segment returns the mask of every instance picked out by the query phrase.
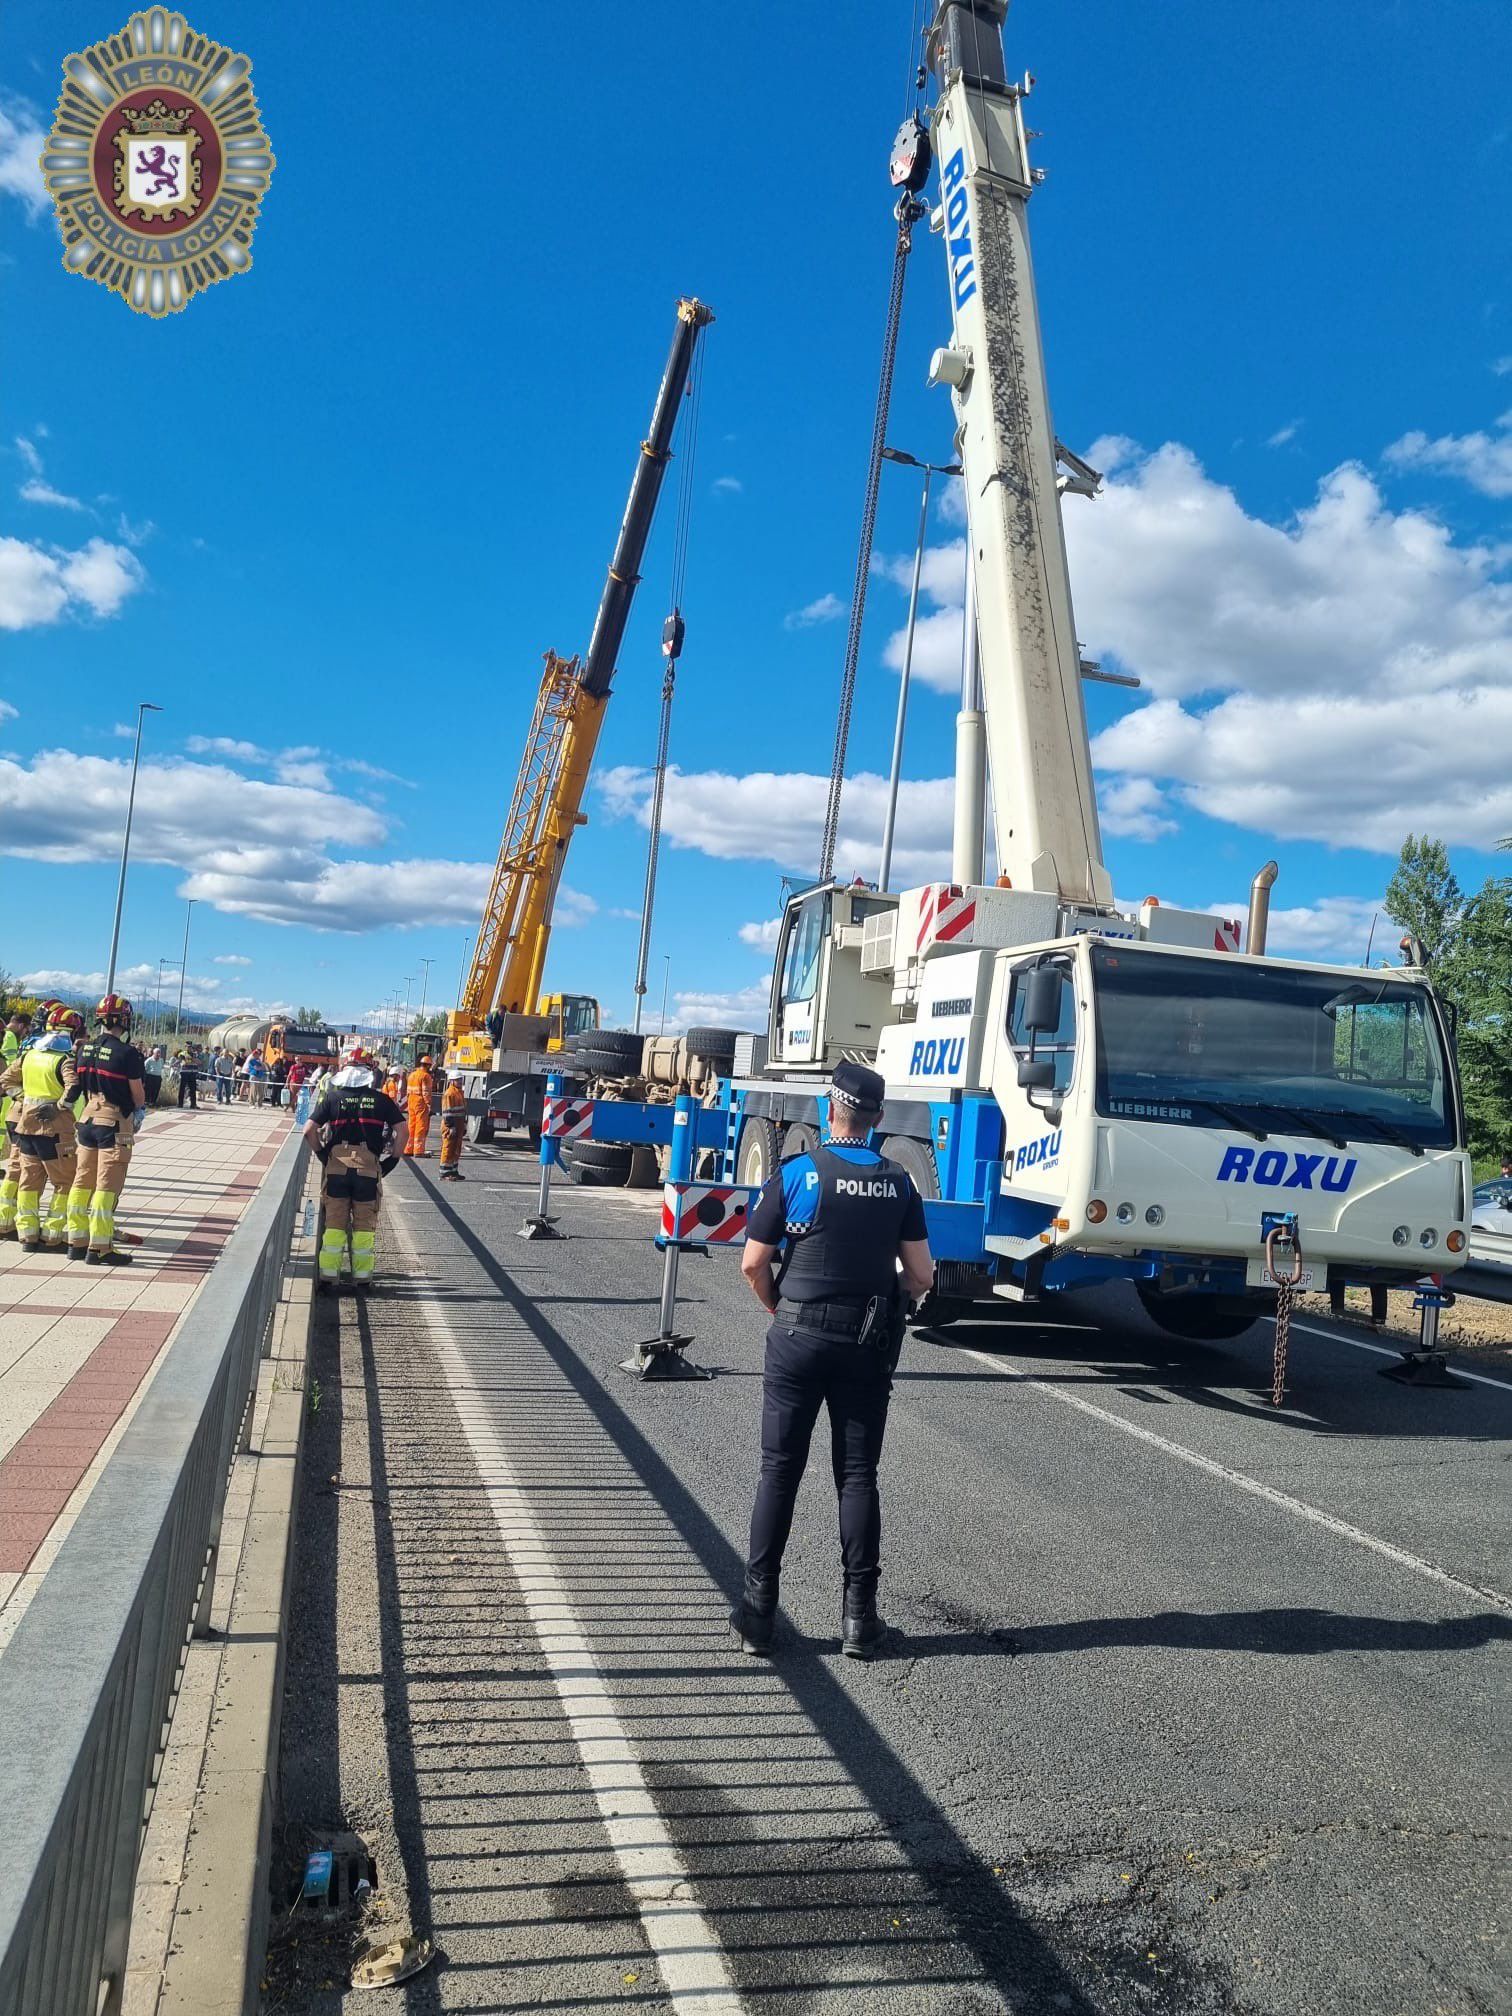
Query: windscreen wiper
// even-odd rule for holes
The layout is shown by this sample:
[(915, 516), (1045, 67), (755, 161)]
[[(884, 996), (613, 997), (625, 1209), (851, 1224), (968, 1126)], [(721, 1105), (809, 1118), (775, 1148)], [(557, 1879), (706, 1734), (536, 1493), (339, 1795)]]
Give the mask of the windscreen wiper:
[(1342, 1120), (1376, 1130), (1377, 1138), (1384, 1139), (1398, 1146), (1410, 1149), (1415, 1156), (1420, 1157), (1425, 1153), (1423, 1146), (1402, 1130), (1373, 1114), (1342, 1108), (1330, 1108), (1321, 1110)]
[(1303, 1109), (1298, 1109), (1268, 1101), (1255, 1101), (1255, 1105), (1269, 1114), (1281, 1116), (1285, 1124), (1284, 1131), (1300, 1131), (1325, 1140), (1341, 1150), (1347, 1146), (1347, 1141), (1334, 1130), (1319, 1124), (1312, 1114)]
[(1269, 1140), (1269, 1135), (1234, 1105), (1199, 1095), (1183, 1095), (1182, 1103), (1202, 1107), (1217, 1115), (1236, 1131), (1241, 1131), (1262, 1142)]

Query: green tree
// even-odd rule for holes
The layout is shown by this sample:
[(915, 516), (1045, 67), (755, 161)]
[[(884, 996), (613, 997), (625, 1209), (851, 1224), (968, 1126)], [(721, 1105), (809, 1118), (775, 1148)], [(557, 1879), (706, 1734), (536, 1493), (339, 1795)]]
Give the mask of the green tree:
[(414, 1034), (444, 1034), (446, 1017), (443, 1011), (434, 1011), (416, 1019), (413, 1025)]
[(1465, 904), (1461, 920), (1443, 956), (1435, 981), (1458, 1013), (1457, 1044), (1471, 1148), (1478, 1159), (1512, 1151), (1512, 878), (1491, 878)]
[(1437, 962), (1454, 940), (1466, 903), (1443, 842), (1409, 834), (1403, 845), (1396, 870), (1386, 891), (1385, 907), (1392, 922), (1421, 939), (1431, 963)]
[(301, 1028), (318, 1029), (324, 1026), (324, 1019), (320, 1010), (312, 1006), (299, 1006), (294, 1012), (295, 1023)]

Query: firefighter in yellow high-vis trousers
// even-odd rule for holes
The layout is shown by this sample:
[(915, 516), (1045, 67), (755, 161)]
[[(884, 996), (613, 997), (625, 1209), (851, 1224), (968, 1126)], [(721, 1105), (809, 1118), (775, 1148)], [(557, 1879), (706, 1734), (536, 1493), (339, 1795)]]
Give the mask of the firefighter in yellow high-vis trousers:
[[(77, 1087), (73, 1050), (84, 1029), (82, 1015), (59, 1004), (49, 1012), (45, 1034), (26, 1048), (0, 1079), (0, 1087), (14, 1094), (10, 1117), (10, 1134), (19, 1158), (15, 1227), (22, 1249), (31, 1252), (65, 1245), (67, 1204), (76, 1171), (76, 1128), (71, 1103)], [(45, 1225), (42, 1218), (42, 1196), (50, 1183), (51, 1195)]]
[(130, 1161), (134, 1137), (146, 1113), (145, 1068), (142, 1052), (129, 1041), (133, 1010), (129, 1001), (113, 993), (105, 995), (96, 1009), (97, 1032), (78, 1049), (75, 1062), (82, 1103), (79, 1109), (77, 1173), (68, 1201), (67, 1232), (69, 1257), (97, 1265), (122, 1266), (131, 1264), (131, 1256), (114, 1250), (115, 1210)]
[[(13, 1095), (0, 1090), (0, 1238), (15, 1238), (16, 1203), (19, 1186), (19, 1155), (10, 1138), (8, 1124)], [(30, 1017), (19, 1011), (13, 1011), (7, 1018), (0, 1039), (0, 1076), (8, 1072), (19, 1056), (22, 1044), (30, 1028)]]
[(342, 1069), (326, 1080), (303, 1131), (324, 1167), (322, 1190), (324, 1221), (318, 1257), (318, 1286), (327, 1291), (336, 1288), (348, 1267), (354, 1287), (365, 1289), (372, 1282), (383, 1175), (389, 1174), (404, 1151), (408, 1127), (399, 1106), (378, 1087), (373, 1058), (359, 1045), (350, 1052)]

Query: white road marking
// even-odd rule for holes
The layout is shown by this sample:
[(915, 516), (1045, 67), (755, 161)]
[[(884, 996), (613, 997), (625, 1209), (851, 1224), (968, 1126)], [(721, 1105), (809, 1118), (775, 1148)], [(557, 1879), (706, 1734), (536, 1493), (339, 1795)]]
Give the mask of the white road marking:
[(1133, 1438), (1339, 1537), (1347, 1540), (1444, 1587), (1512, 1613), (1512, 1596), (1466, 1581), (1412, 1553), (1271, 1486), (1122, 1417), (1056, 1385), (969, 1348), (962, 1352), (1010, 1381), (1031, 1386), (1059, 1402), (1108, 1425)]
[[(735, 1989), (718, 1938), (692, 1893), (690, 1876), (661, 1814), (600, 1672), (590, 1640), (577, 1619), (545, 1534), (535, 1520), (527, 1492), (520, 1486), (486, 1404), (476, 1398), (475, 1377), (463, 1357), (444, 1313), (427, 1297), (420, 1303), (495, 1517), (501, 1541), (564, 1712), (627, 1890), (632, 1896), (670, 2001), (678, 2016), (735, 2016), (745, 2008)], [(419, 1262), (406, 1223), (395, 1221), (396, 1240)]]
[[(1354, 1348), (1393, 1358), (1399, 1358), (1403, 1355), (1401, 1350), (1342, 1335), (1315, 1325), (1293, 1319), (1292, 1328), (1334, 1342), (1347, 1344)], [(1456, 1362), (1451, 1368), (1457, 1375), (1478, 1383), (1502, 1390), (1512, 1392), (1512, 1383), (1466, 1370), (1460, 1363)]]

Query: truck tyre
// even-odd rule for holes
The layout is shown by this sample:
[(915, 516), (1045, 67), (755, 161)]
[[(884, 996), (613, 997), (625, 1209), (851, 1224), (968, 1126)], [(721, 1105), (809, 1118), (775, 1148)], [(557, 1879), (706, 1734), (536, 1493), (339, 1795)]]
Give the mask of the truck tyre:
[(1244, 1296), (1195, 1293), (1164, 1293), (1145, 1284), (1136, 1284), (1136, 1291), (1144, 1312), (1165, 1333), (1187, 1341), (1227, 1341), (1240, 1337), (1254, 1325), (1262, 1312), (1261, 1301)]
[(781, 1150), (782, 1160), (787, 1161), (810, 1153), (819, 1143), (819, 1128), (808, 1123), (793, 1123), (787, 1127), (782, 1139)]
[(466, 1118), (465, 1131), (467, 1140), (474, 1145), (491, 1143), (494, 1139), (494, 1123), (491, 1115), (470, 1114)]
[(736, 1156), (736, 1184), (754, 1187), (763, 1186), (776, 1171), (779, 1164), (779, 1148), (777, 1132), (773, 1123), (765, 1117), (747, 1117), (742, 1126)]
[(884, 1157), (894, 1162), (910, 1176), (922, 1199), (938, 1200), (941, 1196), (937, 1163), (933, 1152), (927, 1143), (905, 1136), (884, 1137), (880, 1151)]
[(634, 1189), (654, 1189), (660, 1187), (662, 1179), (660, 1157), (656, 1146), (649, 1144), (635, 1144), (630, 1149), (630, 1164), (626, 1179), (626, 1187)]
[(729, 1067), (733, 1065), (738, 1032), (732, 1029), (700, 1026), (689, 1028), (684, 1039), (689, 1054), (712, 1064)]
[(639, 1072), (645, 1039), (629, 1031), (600, 1030), (581, 1033), (572, 1052), (574, 1068), (608, 1076), (624, 1076)]
[(585, 1141), (564, 1146), (562, 1160), (570, 1180), (583, 1187), (624, 1187), (630, 1169), (630, 1150), (615, 1144), (601, 1144)]

